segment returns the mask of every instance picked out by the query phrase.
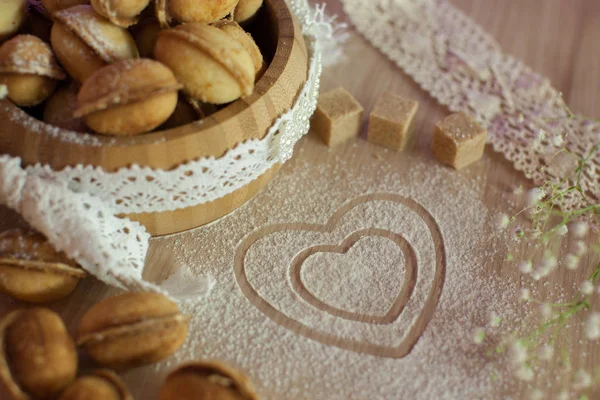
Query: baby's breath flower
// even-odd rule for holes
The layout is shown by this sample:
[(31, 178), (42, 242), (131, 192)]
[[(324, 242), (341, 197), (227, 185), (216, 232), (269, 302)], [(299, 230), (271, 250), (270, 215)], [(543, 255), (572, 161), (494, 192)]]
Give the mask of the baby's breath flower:
[(561, 226), (557, 228), (556, 233), (561, 236), (563, 236), (567, 234), (568, 232), (568, 227), (565, 225), (561, 225)]
[(522, 301), (529, 301), (531, 298), (531, 293), (529, 289), (527, 288), (522, 288), (520, 292), (520, 294), (519, 299)]
[(587, 245), (582, 241), (576, 241), (573, 245), (573, 253), (580, 257), (584, 255), (587, 251)]
[(540, 188), (533, 188), (528, 192), (527, 199), (527, 207), (531, 207), (535, 206), (538, 202), (542, 200), (544, 196), (544, 191)]
[(537, 280), (540, 278), (550, 275), (558, 265), (558, 263), (555, 255), (548, 251), (546, 251), (542, 260), (537, 268), (535, 272), (532, 276)]
[(550, 304), (544, 303), (540, 305), (540, 312), (542, 316), (546, 319), (550, 319), (553, 315), (553, 311), (551, 306), (549, 305)]
[(529, 260), (522, 262), (518, 267), (519, 271), (524, 274), (528, 274), (532, 272), (533, 268), (532, 261), (530, 260)]
[(510, 223), (510, 219), (508, 215), (504, 214), (501, 214), (497, 216), (496, 225), (498, 230), (505, 230), (508, 226)]
[(508, 351), (508, 356), (511, 363), (516, 366), (520, 366), (526, 362), (527, 358), (527, 348), (522, 341), (518, 340), (514, 340), (509, 344)]
[(546, 250), (544, 253), (543, 261), (542, 262), (546, 264), (548, 264), (549, 268), (554, 268), (558, 265), (556, 256), (550, 251)]
[(538, 350), (538, 354), (539, 358), (546, 361), (551, 360), (554, 354), (554, 349), (551, 345), (547, 344), (543, 344)]
[(543, 129), (539, 129), (537, 133), (537, 138), (541, 141), (545, 140), (547, 132)]
[(521, 195), (523, 192), (523, 187), (524, 186), (520, 185), (514, 189), (513, 192), (514, 195)]
[(567, 254), (564, 260), (566, 268), (570, 270), (575, 270), (577, 269), (579, 265), (580, 259), (577, 255), (571, 254)]
[(589, 226), (587, 222), (583, 221), (579, 222), (577, 222), (573, 227), (573, 233), (575, 237), (581, 239), (585, 238), (589, 230)]
[(559, 400), (569, 400), (569, 392), (566, 390), (562, 390), (558, 395), (556, 399)]
[(531, 391), (529, 398), (531, 400), (541, 400), (545, 399), (544, 394), (540, 389), (535, 389)]
[(526, 261), (524, 261), (520, 264), (519, 265), (519, 271), (524, 274), (530, 274), (533, 269), (533, 264), (530, 259)]
[(500, 326), (502, 319), (495, 311), (492, 311), (490, 314), (490, 321), (489, 323), (491, 327), (496, 328)]
[(582, 369), (580, 369), (575, 373), (574, 378), (573, 386), (576, 390), (580, 390), (585, 389), (590, 387), (592, 383), (592, 378), (590, 374), (586, 371)]
[(563, 136), (559, 134), (557, 135), (555, 135), (552, 139), (552, 143), (555, 147), (559, 147), (559, 148), (563, 146), (565, 141)]
[(592, 294), (594, 290), (594, 286), (592, 282), (588, 280), (585, 281), (580, 284), (580, 290), (582, 294), (586, 295), (590, 295)]
[(600, 338), (600, 313), (596, 312), (592, 312), (588, 317), (585, 323), (585, 331), (586, 337), (590, 340), (596, 340)]
[(522, 381), (529, 382), (533, 380), (534, 376), (533, 370), (527, 365), (524, 364), (517, 368), (514, 373), (516, 378)]
[(484, 342), (486, 335), (485, 331), (483, 328), (479, 327), (475, 329), (473, 336), (473, 340), (475, 344), (481, 344)]

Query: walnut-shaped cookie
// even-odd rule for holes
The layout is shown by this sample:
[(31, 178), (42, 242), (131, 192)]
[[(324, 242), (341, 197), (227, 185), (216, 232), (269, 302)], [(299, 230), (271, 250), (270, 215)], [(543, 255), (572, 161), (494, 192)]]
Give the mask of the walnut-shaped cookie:
[(33, 35), (18, 35), (3, 44), (0, 48), (0, 84), (6, 85), (8, 90), (8, 98), (16, 104), (23, 107), (34, 106), (44, 101), (55, 89), (59, 81), (67, 77), (58, 64), (49, 45)]
[(38, 304), (56, 301), (66, 297), (75, 289), (81, 279), (87, 275), (85, 271), (63, 253), (56, 250), (43, 235), (34, 231), (21, 229), (15, 229), (0, 233), (0, 290), (11, 297), (25, 302)]
[(88, 126), (97, 133), (113, 135), (136, 135), (150, 131), (167, 121), (175, 109), (178, 98), (178, 91), (181, 87), (170, 70), (159, 62), (148, 59), (124, 60), (122, 62), (109, 65), (95, 72), (83, 85), (78, 96), (78, 108), (74, 116), (83, 118)]
[(168, 375), (160, 390), (160, 400), (190, 400), (203, 399), (254, 400), (258, 399), (254, 386), (249, 378), (241, 372), (220, 362), (214, 361), (204, 361), (185, 364), (179, 367)]
[(124, 27), (128, 27), (137, 23), (139, 14), (148, 6), (150, 0), (91, 0), (91, 4), (96, 12), (116, 25)]
[(111, 370), (104, 369), (95, 371), (91, 374), (80, 377), (71, 383), (61, 394), (57, 400), (133, 400), (133, 397), (119, 376)]
[(123, 60), (140, 57), (134, 40), (128, 30), (117, 26), (95, 13), (92, 7), (88, 5), (80, 5), (54, 13), (55, 22), (51, 34), (51, 43), (58, 59), (71, 77), (80, 83), (84, 82), (90, 75), (103, 66)]
[(195, 22), (210, 23), (218, 21), (233, 12), (239, 0), (205, 0), (201, 1), (195, 0), (156, 0), (155, 4), (157, 17), (163, 27), (167, 27), (172, 22)]
[(256, 71), (256, 80), (258, 80), (266, 70), (266, 66), (261, 51), (250, 34), (244, 31), (242, 27), (237, 22), (225, 19), (215, 23), (214, 26), (220, 29), (229, 35), (241, 44), (246, 50), (251, 57)]
[(234, 17), (235, 21), (241, 24), (245, 24), (249, 22), (252, 18), (258, 11), (263, 4), (263, 0), (239, 0), (239, 2), (235, 9), (234, 13)]
[(0, 380), (13, 400), (30, 400), (34, 399), (45, 400), (55, 399), (62, 391), (76, 376), (78, 363), (76, 347), (64, 323), (58, 314), (51, 310), (44, 308), (30, 308), (13, 311), (4, 316), (0, 321)]
[(187, 23), (174, 28), (160, 31), (155, 50), (155, 57), (172, 70), (180, 83), (182, 83), (186, 94), (203, 102), (215, 104), (225, 104), (252, 93), (255, 79), (255, 68), (251, 57), (244, 47), (229, 35), (216, 27), (209, 25), (197, 23)]
[(4, 0), (0, 2), (0, 41), (8, 38), (17, 32), (27, 16), (28, 4), (27, 0)]
[(77, 108), (77, 98), (79, 90), (79, 85), (74, 82), (70, 83), (57, 89), (47, 101), (44, 106), (43, 120), (47, 123), (62, 129), (79, 132), (85, 132), (89, 131), (82, 118), (77, 118), (73, 115)]

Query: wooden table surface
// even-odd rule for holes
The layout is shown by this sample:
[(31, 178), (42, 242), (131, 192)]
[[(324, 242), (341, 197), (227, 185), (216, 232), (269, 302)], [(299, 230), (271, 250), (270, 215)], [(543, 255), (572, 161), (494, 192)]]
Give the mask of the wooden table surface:
[[(565, 100), (576, 111), (590, 117), (600, 118), (600, 0), (453, 0), (455, 4), (473, 18), (497, 39), (506, 52), (512, 54), (552, 81), (553, 85), (563, 92)], [(433, 125), (447, 114), (447, 110), (438, 104), (424, 92), (407, 76), (358, 35), (353, 34), (346, 48), (347, 55), (353, 60), (351, 69), (347, 67), (325, 71), (322, 84), (324, 90), (341, 85), (348, 89), (369, 110), (382, 92), (390, 90), (418, 100), (420, 104), (417, 125), (418, 136), (406, 151), (428, 155)], [(520, 173), (515, 172), (507, 162), (488, 148), (484, 160), (458, 173), (479, 181), (484, 187), (482, 200), (493, 210), (501, 210), (504, 204), (497, 204), (497, 199), (510, 188), (522, 185), (530, 185)], [(74, 329), (81, 314), (99, 299), (115, 291), (90, 279), (81, 284), (71, 297), (52, 306), (64, 316), (70, 329)], [(147, 261), (146, 276), (150, 279), (159, 281), (170, 274), (175, 267), (171, 261), (176, 244), (184, 246), (186, 241), (175, 235), (170, 237), (153, 239)], [(153, 368), (127, 374), (126, 380), (134, 394), (145, 393), (142, 389), (152, 377)], [(581, 354), (587, 353), (588, 367), (600, 364), (600, 352), (597, 346), (581, 344)], [(20, 224), (19, 218), (4, 210), (0, 210), (0, 228), (11, 228)], [(500, 265), (490, 272), (507, 279), (515, 279), (514, 266)], [(0, 316), (22, 305), (0, 295)], [(553, 275), (552, 281), (568, 288), (575, 274), (567, 276), (559, 272)], [(303, 152), (301, 161), (332, 162), (333, 158)], [(315, 138), (309, 135), (298, 146), (315, 146)], [(343, 146), (333, 151), (339, 156), (357, 149)], [(342, 13), (338, 0), (330, 0), (329, 9)], [(586, 277), (593, 266), (591, 259), (589, 265), (578, 272), (581, 277)], [(288, 171), (302, 164), (296, 160), (283, 168)], [(370, 173), (368, 161), (362, 167), (366, 176)], [(515, 387), (516, 395), (526, 393), (525, 389)], [(8, 398), (1, 390), (0, 399)]]

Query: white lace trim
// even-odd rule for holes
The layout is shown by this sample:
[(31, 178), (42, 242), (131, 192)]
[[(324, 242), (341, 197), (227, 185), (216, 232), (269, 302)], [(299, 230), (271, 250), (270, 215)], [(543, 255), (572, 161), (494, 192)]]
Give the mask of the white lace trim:
[[(585, 157), (600, 140), (600, 123), (582, 119), (573, 120), (569, 118), (560, 93), (551, 86), (549, 80), (535, 73), (520, 61), (504, 53), (492, 37), (447, 0), (343, 0), (345, 10), (360, 33), (412, 77), (425, 90), (451, 110), (468, 112), (489, 129), (488, 142), (537, 185), (549, 181), (557, 183), (574, 171), (574, 166), (563, 163), (574, 158), (560, 160), (553, 157), (563, 145), (577, 157)], [(600, 153), (596, 153), (582, 175), (581, 185), (590, 202), (600, 202)], [(560, 205), (567, 209), (584, 205), (586, 200), (573, 191), (572, 197), (563, 199)], [(549, 164), (553, 167), (545, 168)]]
[(112, 173), (106, 173), (100, 168), (81, 166), (55, 171), (46, 166), (37, 165), (23, 169), (19, 158), (0, 156), (0, 202), (21, 214), (30, 225), (48, 237), (53, 245), (81, 264), (83, 268), (104, 282), (124, 289), (157, 291), (169, 294), (176, 298), (180, 295), (185, 298), (207, 296), (214, 283), (210, 278), (199, 277), (195, 291), (188, 284), (181, 293), (173, 292), (175, 280), (168, 280), (162, 288), (143, 280), (142, 275), (149, 237), (142, 225), (116, 216), (123, 213), (157, 212), (192, 206), (220, 198), (244, 186), (261, 175), (276, 163), (284, 163), (292, 156), (295, 143), (309, 130), (310, 118), (316, 107), (321, 71), (321, 56), (319, 39), (324, 31), (333, 32), (322, 9), (312, 9), (305, 0), (292, 0), (291, 5), (302, 25), (309, 51), (310, 62), (308, 78), (294, 106), (274, 123), (265, 138), (241, 143), (220, 159), (205, 158), (183, 165), (171, 172), (135, 166)]

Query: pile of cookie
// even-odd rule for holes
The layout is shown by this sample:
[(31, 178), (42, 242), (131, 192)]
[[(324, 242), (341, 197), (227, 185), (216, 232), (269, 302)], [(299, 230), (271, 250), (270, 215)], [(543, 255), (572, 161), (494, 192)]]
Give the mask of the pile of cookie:
[(43, 120), (62, 129), (111, 135), (139, 135), (159, 128), (173, 128), (196, 120), (213, 112), (220, 106), (252, 93), (256, 82), (265, 71), (265, 63), (261, 51), (251, 36), (243, 28), (253, 21), (264, 0), (155, 0), (152, 5), (150, 0), (90, 0), (47, 0), (37, 1), (7, 0), (0, 3), (0, 83), (6, 86), (8, 98), (16, 105), (27, 108), (43, 105)]
[[(184, 314), (176, 303), (159, 293), (131, 292), (107, 298), (95, 304), (82, 315), (73, 336), (69, 332), (63, 318), (45, 305), (69, 296), (78, 284), (87, 274), (76, 262), (54, 248), (44, 236), (37, 232), (25, 229), (15, 229), (0, 233), (0, 292), (19, 302), (35, 305), (34, 307), (22, 307), (0, 317), (0, 398), (6, 390), (12, 400), (48, 399), (69, 400), (99, 399), (110, 400), (133, 400), (132, 395), (117, 373), (156, 363), (178, 351), (188, 336), (190, 316)], [(188, 362), (169, 373), (160, 390), (160, 400), (226, 399), (256, 400), (257, 396), (251, 381), (242, 373), (217, 361), (204, 361)], [(97, 370), (83, 373), (78, 350), (86, 355)]]

